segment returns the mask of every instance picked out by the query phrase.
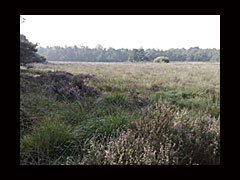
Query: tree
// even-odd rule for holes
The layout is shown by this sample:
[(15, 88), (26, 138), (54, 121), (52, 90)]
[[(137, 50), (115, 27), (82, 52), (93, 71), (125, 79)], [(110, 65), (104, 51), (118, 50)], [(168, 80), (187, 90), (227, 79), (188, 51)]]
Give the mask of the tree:
[[(39, 63), (45, 62), (46, 60), (46, 58), (36, 53), (37, 51), (37, 44), (32, 44), (34, 43), (29, 42), (25, 35), (21, 34), (20, 35), (20, 65), (21, 65), (25, 66), (26, 64), (34, 62)], [(20, 18), (20, 22), (23, 23), (25, 22), (25, 17), (24, 19), (21, 15)]]
[(32, 44), (34, 43), (29, 42), (25, 35), (21, 34), (20, 35), (20, 65), (21, 65), (25, 66), (26, 64), (35, 62), (38, 63), (42, 63), (46, 61), (46, 58), (36, 53), (37, 51), (37, 44)]

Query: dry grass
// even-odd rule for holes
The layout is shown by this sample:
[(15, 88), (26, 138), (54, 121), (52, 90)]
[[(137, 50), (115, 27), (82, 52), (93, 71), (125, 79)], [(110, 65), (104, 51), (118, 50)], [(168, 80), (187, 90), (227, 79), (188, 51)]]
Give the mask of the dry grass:
[(219, 92), (220, 86), (220, 63), (188, 62), (172, 62), (167, 64), (163, 63), (159, 64), (153, 63), (112, 63), (72, 62), (51, 62), (48, 64), (35, 64), (35, 69), (42, 70), (47, 71), (45, 70), (56, 71), (54, 70), (62, 71), (66, 71), (75, 74), (81, 72), (81, 73), (92, 74), (102, 77), (112, 79), (121, 79), (124, 81), (129, 81), (137, 85), (150, 86), (154, 84), (161, 84), (165, 86), (177, 87), (182, 86), (186, 88), (190, 87), (199, 88), (213, 88)]

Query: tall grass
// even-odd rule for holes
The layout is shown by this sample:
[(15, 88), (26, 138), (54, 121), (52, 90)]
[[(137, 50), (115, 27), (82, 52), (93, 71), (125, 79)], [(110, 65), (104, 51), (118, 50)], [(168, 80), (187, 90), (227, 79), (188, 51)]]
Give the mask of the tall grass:
[(53, 116), (51, 116), (44, 118), (44, 119), (39, 125), (31, 134), (23, 136), (20, 142), (21, 163), (28, 163), (41, 164), (50, 163), (55, 160), (64, 155), (65, 152), (70, 150), (71, 146), (71, 141), (74, 137), (72, 132), (72, 128), (70, 126), (66, 125), (62, 122), (59, 121), (57, 117)]

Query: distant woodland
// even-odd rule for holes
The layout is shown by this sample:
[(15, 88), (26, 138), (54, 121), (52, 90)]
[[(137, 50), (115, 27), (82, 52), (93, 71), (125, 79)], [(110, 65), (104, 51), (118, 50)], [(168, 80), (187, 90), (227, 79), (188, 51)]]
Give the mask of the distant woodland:
[(153, 61), (156, 57), (161, 56), (168, 57), (169, 61), (205, 61), (220, 62), (220, 50), (215, 48), (211, 49), (202, 49), (198, 47), (192, 47), (188, 49), (183, 48), (177, 49), (172, 48), (167, 50), (151, 49), (146, 49), (141, 48), (137, 49), (128, 49), (124, 48), (118, 49), (111, 48), (111, 47), (107, 49), (102, 47), (101, 45), (97, 45), (95, 48), (91, 48), (84, 46), (68, 46), (62, 47), (58, 46), (50, 47), (38, 47), (38, 53), (43, 56), (49, 61), (69, 61), (92, 62), (121, 62), (130, 61), (134, 62), (139, 61)]

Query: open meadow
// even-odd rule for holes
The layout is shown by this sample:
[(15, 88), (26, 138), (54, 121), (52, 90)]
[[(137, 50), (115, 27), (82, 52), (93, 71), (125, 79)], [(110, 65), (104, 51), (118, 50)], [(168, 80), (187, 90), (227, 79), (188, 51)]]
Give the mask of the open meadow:
[(136, 63), (125, 62), (121, 63), (77, 62), (48, 62), (43, 64), (33, 63), (32, 68), (20, 67), (20, 164), (36, 165), (44, 164), (51, 165), (103, 165), (107, 164), (114, 165), (191, 165), (220, 164), (220, 63), (200, 62), (186, 62), (152, 63), (148, 62)]

